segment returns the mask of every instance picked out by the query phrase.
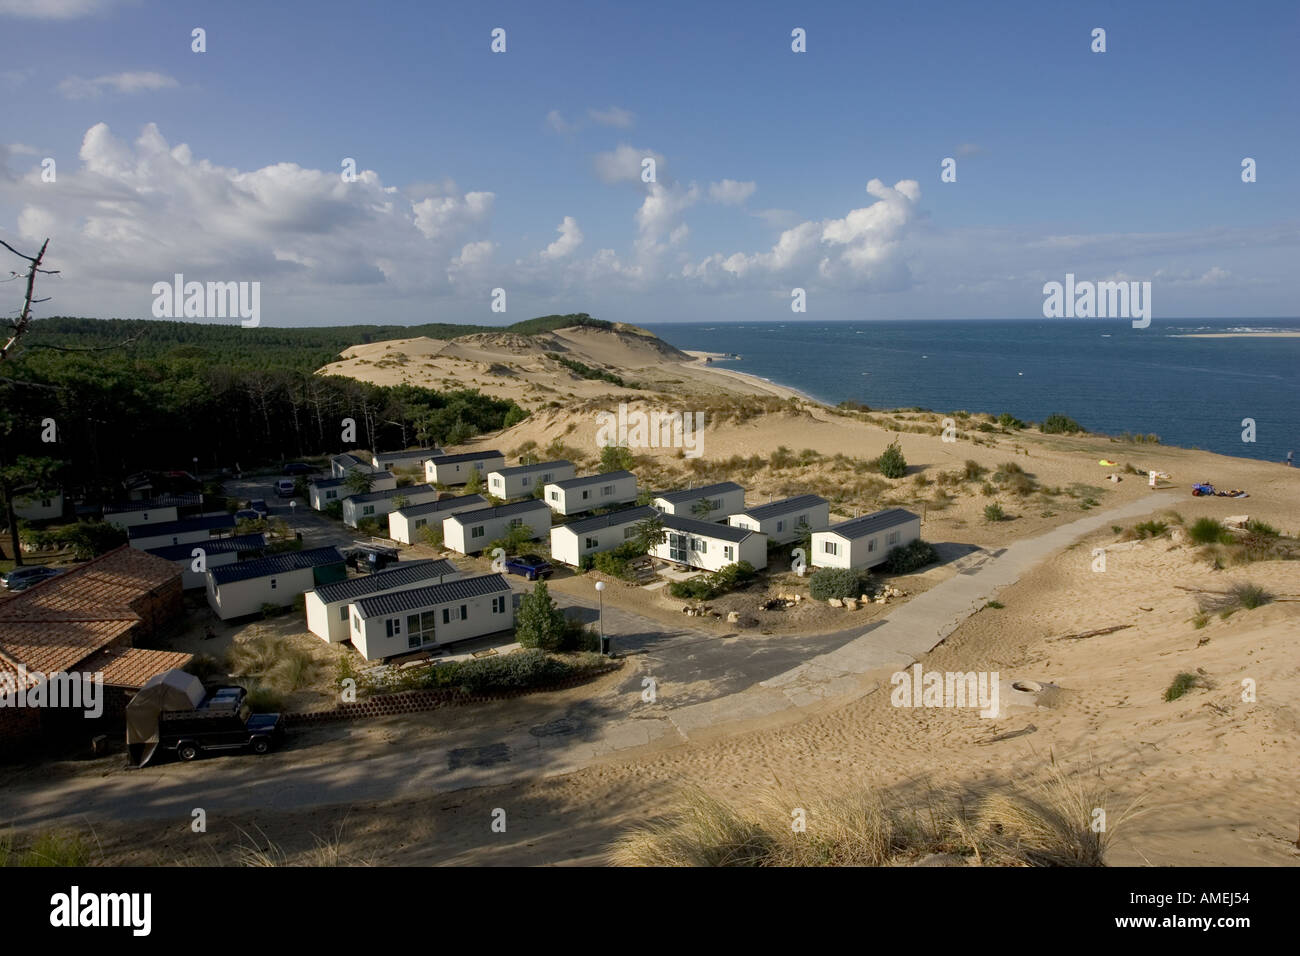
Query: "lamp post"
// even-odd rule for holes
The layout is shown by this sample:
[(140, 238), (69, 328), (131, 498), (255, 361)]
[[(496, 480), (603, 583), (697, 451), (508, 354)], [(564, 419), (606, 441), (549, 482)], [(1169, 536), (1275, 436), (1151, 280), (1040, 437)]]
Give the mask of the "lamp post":
[(608, 649), (603, 629), (603, 591), (605, 588), (605, 582), (599, 580), (595, 585), (599, 601), (599, 650), (602, 655), (608, 654)]

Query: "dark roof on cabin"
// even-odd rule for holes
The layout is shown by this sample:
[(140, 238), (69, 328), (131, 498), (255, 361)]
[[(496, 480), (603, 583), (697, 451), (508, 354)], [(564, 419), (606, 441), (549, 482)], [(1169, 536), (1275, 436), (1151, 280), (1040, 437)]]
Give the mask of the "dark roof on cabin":
[[(335, 477), (331, 478), (323, 478), (314, 480), (308, 483), (318, 489), (327, 489), (341, 486), (347, 482), (348, 478), (344, 477)], [(372, 471), (367, 473), (371, 479), (377, 481), (386, 478), (395, 478), (390, 472), (382, 471)]]
[(413, 493), (431, 492), (435, 490), (429, 483), (409, 486), (352, 495), (345, 499), (354, 503), (362, 503), (389, 499), (406, 496)]
[(443, 452), (434, 446), (429, 448), (413, 449), (380, 453), (376, 453), (373, 457), (380, 462), (398, 460), (412, 459), (416, 458), (425, 459), (432, 457), (437, 457), (441, 460)]
[(689, 489), (662, 492), (655, 495), (656, 498), (662, 499), (674, 505), (680, 503), (697, 500), (719, 494), (736, 491), (744, 491), (743, 487), (734, 482), (721, 482)]
[(892, 508), (844, 521), (829, 527), (823, 532), (831, 532), (850, 540), (859, 538), (918, 519), (920, 517), (902, 508)]
[(505, 517), (517, 514), (523, 514), (538, 511), (545, 511), (549, 513), (550, 509), (544, 502), (538, 499), (529, 499), (524, 501), (449, 515), (447, 520), (454, 520), (463, 524), (498, 517)]
[(145, 500), (129, 501), (104, 505), (104, 513), (122, 513), (147, 510), (165, 507), (187, 507), (201, 504), (201, 494), (165, 495)]
[(254, 534), (212, 539), (206, 542), (172, 545), (147, 549), (148, 553), (170, 560), (190, 560), (194, 547), (200, 547), (207, 555), (256, 550), (266, 547), (264, 534)]
[(564, 490), (589, 484), (593, 484), (630, 477), (634, 477), (630, 471), (624, 470), (619, 470), (610, 472), (587, 476), (582, 476), (551, 483)]
[(336, 563), (343, 564), (345, 560), (334, 546), (285, 553), (210, 569), (208, 573), (218, 585)]
[(665, 529), (736, 543), (742, 542), (751, 535), (762, 533), (751, 530), (689, 517), (667, 514), (663, 514), (662, 519)]
[(657, 509), (647, 505), (627, 508), (588, 518), (577, 521), (555, 526), (558, 529), (564, 529), (579, 534), (607, 527), (630, 523), (640, 522), (659, 513)]
[(445, 498), (435, 501), (406, 506), (394, 512), (404, 517), (417, 517), (465, 505), (487, 504), (487, 500), (482, 495), (472, 494)]
[(216, 515), (205, 515), (169, 522), (138, 525), (128, 528), (128, 539), (134, 539), (181, 533), (193, 531), (232, 528), (236, 527), (236, 521), (233, 515), (224, 513)]
[(490, 594), (511, 591), (510, 585), (504, 576), (498, 573), (465, 578), (436, 585), (409, 589), (362, 599), (355, 603), (361, 617), (400, 613)]
[(734, 514), (753, 518), (760, 521), (773, 517), (829, 503), (825, 499), (817, 495), (805, 494), (775, 501), (754, 507), (745, 509)]
[(376, 573), (317, 586), (314, 593), (326, 604), (349, 601), (389, 589), (413, 585), (447, 574), (458, 574), (458, 568), (450, 561), (443, 559), (426, 559), (407, 563)]
[(575, 467), (572, 461), (564, 460), (554, 460), (546, 462), (497, 469), (494, 473), (507, 477), (552, 469), (563, 466)]
[(495, 450), (486, 450), (479, 452), (465, 453), (461, 453), (453, 455), (441, 455), (436, 457), (435, 464), (440, 465), (479, 460), (496, 457), (504, 459), (505, 456), (499, 451)]

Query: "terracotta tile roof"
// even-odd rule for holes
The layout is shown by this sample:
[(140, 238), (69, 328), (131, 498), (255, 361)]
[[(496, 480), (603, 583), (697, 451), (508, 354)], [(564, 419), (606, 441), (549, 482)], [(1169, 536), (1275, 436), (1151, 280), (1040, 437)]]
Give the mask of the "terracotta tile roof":
[(104, 685), (134, 689), (138, 689), (153, 676), (171, 669), (183, 668), (194, 657), (192, 653), (132, 648), (108, 648), (84, 660), (77, 669), (87, 673), (103, 672)]
[(30, 671), (54, 673), (71, 669), (125, 634), (141, 619), (132, 606), (143, 597), (181, 575), (173, 563), (125, 545), (21, 592), (0, 604), (0, 653), (12, 666), (20, 663)]

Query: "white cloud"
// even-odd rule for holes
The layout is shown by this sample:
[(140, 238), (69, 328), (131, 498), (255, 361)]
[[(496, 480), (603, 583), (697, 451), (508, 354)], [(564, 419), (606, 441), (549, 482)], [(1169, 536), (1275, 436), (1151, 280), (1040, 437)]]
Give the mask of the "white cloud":
[(639, 149), (626, 144), (620, 144), (615, 150), (599, 153), (594, 156), (594, 167), (599, 178), (607, 183), (630, 182), (641, 182), (642, 163), (645, 158), (654, 158), (656, 166), (656, 175), (658, 179), (663, 180), (665, 159), (663, 155), (647, 149)]
[(988, 151), (983, 147), (974, 143), (963, 143), (957, 146), (955, 153), (956, 157), (971, 157), (985, 154)]
[(74, 76), (68, 77), (59, 84), (58, 89), (67, 99), (87, 99), (96, 98), (108, 90), (124, 94), (129, 94), (178, 87), (178, 81), (167, 75), (155, 72), (142, 71), (140, 72), (126, 72), (102, 76), (89, 80)]
[(575, 131), (579, 128), (577, 124), (574, 124), (567, 121), (559, 110), (552, 110), (547, 114), (546, 121), (551, 130), (557, 133), (564, 134), (570, 133)]
[(631, 128), (634, 124), (634, 114), (627, 110), (611, 105), (607, 110), (588, 109), (587, 113), (591, 120), (600, 125), (621, 128)]
[(710, 199), (714, 202), (731, 205), (741, 205), (751, 197), (756, 189), (756, 182), (741, 182), (729, 179), (724, 179), (719, 182), (711, 183), (708, 188)]
[(114, 0), (0, 0), (0, 16), (31, 19), (68, 20), (106, 12), (114, 5)]
[(559, 238), (546, 247), (540, 254), (543, 259), (562, 259), (571, 255), (583, 241), (583, 235), (576, 220), (570, 216), (566, 216), (557, 230), (560, 234)]

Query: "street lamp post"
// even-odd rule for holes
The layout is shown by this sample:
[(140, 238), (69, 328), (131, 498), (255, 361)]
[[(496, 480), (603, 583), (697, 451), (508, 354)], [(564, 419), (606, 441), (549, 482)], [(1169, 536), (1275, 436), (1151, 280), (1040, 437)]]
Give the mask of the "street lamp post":
[(603, 591), (605, 588), (605, 582), (599, 581), (595, 583), (595, 588), (598, 594), (599, 604), (599, 650), (602, 655), (609, 653), (603, 629)]

